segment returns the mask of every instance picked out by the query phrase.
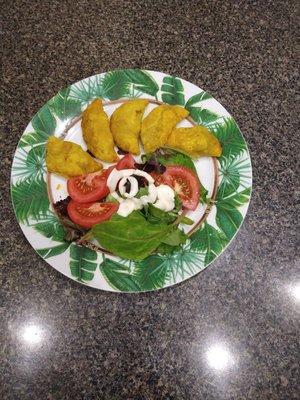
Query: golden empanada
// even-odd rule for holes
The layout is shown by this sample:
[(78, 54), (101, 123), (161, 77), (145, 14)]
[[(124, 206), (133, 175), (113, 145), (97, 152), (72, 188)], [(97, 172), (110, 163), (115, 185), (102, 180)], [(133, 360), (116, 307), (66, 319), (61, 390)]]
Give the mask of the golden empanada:
[(212, 156), (219, 157), (222, 153), (222, 148), (220, 143), (218, 139), (204, 126), (199, 125), (194, 127), (174, 128), (171, 133), (167, 141), (165, 146), (181, 151), (188, 154), (195, 158), (201, 156)]
[(47, 141), (46, 150), (46, 165), (49, 172), (56, 173), (64, 176), (68, 178), (83, 175), (89, 173), (95, 172), (102, 169), (102, 165), (98, 163), (86, 152), (81, 147), (81, 146), (72, 142), (66, 141), (59, 139), (52, 135)]
[(123, 150), (135, 154), (140, 154), (139, 140), (139, 136), (141, 129), (141, 123), (143, 114), (145, 109), (149, 102), (149, 100), (137, 99), (135, 100), (131, 100), (123, 104), (114, 111), (111, 117), (110, 122), (110, 126), (112, 134), (116, 144)]
[(145, 118), (142, 122), (141, 135), (141, 139), (146, 153), (153, 152), (157, 149), (165, 145), (166, 142), (173, 129), (182, 119), (186, 118), (189, 114), (187, 110), (179, 106), (175, 105), (175, 106), (163, 104), (153, 109)]
[(89, 150), (95, 157), (107, 162), (114, 162), (118, 160), (118, 157), (115, 151), (114, 147), (114, 143), (112, 134), (110, 130), (109, 121), (108, 117), (103, 109), (102, 101), (100, 99), (96, 99), (89, 105), (83, 113), (82, 118), (81, 125), (83, 133), (83, 137), (86, 143)]

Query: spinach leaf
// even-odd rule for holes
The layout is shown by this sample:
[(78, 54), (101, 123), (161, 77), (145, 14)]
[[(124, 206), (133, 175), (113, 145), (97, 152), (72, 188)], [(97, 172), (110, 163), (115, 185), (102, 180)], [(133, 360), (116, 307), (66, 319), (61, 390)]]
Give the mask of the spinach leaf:
[[(157, 208), (152, 204), (148, 204), (147, 206), (144, 206), (143, 213), (148, 221), (153, 224), (158, 224), (164, 222), (170, 224), (176, 221), (179, 216), (179, 212), (182, 208), (181, 202), (178, 196), (179, 195), (175, 195), (175, 206), (173, 210), (169, 212), (164, 211)], [(179, 223), (183, 224), (191, 225), (195, 222), (184, 215), (180, 216), (180, 221), (178, 221), (177, 226)]]
[(175, 206), (173, 210), (171, 211), (177, 213), (182, 209), (182, 203), (177, 193), (175, 195)]
[(206, 195), (208, 195), (208, 191), (200, 182), (200, 201), (203, 203), (208, 204), (210, 200), (210, 198)]
[(151, 223), (152, 224), (157, 224), (164, 223), (169, 224), (175, 221), (177, 217), (178, 213), (179, 212), (166, 212), (155, 207), (153, 204), (149, 203), (148, 208), (147, 221)]
[(181, 249), (181, 245), (176, 246), (172, 246), (165, 243), (161, 243), (156, 250), (156, 253), (158, 253), (162, 255), (165, 255), (173, 253), (179, 251)]
[(181, 224), (192, 225), (193, 225), (194, 221), (191, 219), (185, 216), (184, 216), (180, 222)]
[(173, 228), (173, 225), (168, 225), (162, 221), (158, 224), (152, 224), (145, 219), (141, 212), (137, 211), (134, 211), (126, 217), (122, 217), (116, 214), (109, 220), (93, 226), (92, 229), (92, 234), (99, 243), (103, 247), (115, 255), (128, 259), (136, 261), (142, 260), (152, 253)]
[(148, 187), (141, 187), (138, 191), (135, 197), (138, 198), (143, 197), (141, 196), (148, 195), (149, 193), (149, 191)]
[(169, 254), (178, 251), (182, 248), (182, 243), (183, 245), (186, 241), (188, 237), (183, 231), (177, 228), (176, 228), (167, 235), (163, 241), (158, 247), (155, 252), (165, 255), (163, 254)]
[(165, 166), (172, 165), (178, 165), (183, 166), (190, 169), (196, 174), (197, 174), (194, 164), (193, 160), (187, 155), (182, 153), (175, 150), (167, 149), (163, 149), (158, 156), (157, 159), (161, 164)]
[(177, 228), (173, 230), (162, 240), (162, 242), (171, 246), (177, 246), (186, 242), (188, 235), (178, 228)]

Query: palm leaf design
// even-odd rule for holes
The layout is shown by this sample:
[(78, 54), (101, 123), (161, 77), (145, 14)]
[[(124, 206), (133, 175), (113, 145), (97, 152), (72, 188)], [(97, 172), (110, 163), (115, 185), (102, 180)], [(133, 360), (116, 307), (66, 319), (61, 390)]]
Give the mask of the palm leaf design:
[(102, 81), (102, 97), (111, 100), (115, 100), (120, 98), (125, 97), (130, 95), (130, 83), (122, 70), (117, 70), (106, 73)]
[(179, 105), (184, 106), (185, 102), (184, 93), (184, 88), (182, 83), (180, 79), (172, 76), (167, 76), (163, 78), (163, 83), (161, 87), (161, 91), (163, 92), (161, 96), (163, 102), (174, 105), (176, 104)]
[(221, 252), (228, 242), (228, 240), (224, 234), (224, 233), (219, 231), (205, 221), (201, 229), (197, 231), (191, 236), (190, 249), (201, 253), (202, 251), (205, 255), (204, 264), (206, 266), (212, 262)]
[(42, 131), (37, 130), (35, 131), (23, 134), (19, 142), (18, 147), (21, 148), (25, 147), (26, 146), (30, 146), (39, 145), (44, 143), (48, 140), (49, 136), (47, 133)]
[(152, 96), (156, 97), (159, 87), (156, 82), (151, 76), (150, 74), (144, 71), (136, 69), (128, 69), (123, 71), (125, 76), (132, 85), (133, 89), (133, 90), (151, 95)]
[(44, 145), (36, 146), (31, 148), (28, 153), (21, 147), (15, 157), (14, 163), (12, 169), (14, 177), (30, 178), (34, 176), (41, 176), (45, 171), (45, 149)]
[(189, 108), (193, 107), (197, 104), (205, 100), (211, 99), (212, 97), (210, 94), (204, 91), (203, 91), (199, 93), (190, 97), (188, 101), (186, 102), (185, 107), (185, 108), (189, 110)]
[(89, 102), (94, 98), (95, 98), (94, 91), (95, 82), (93, 78), (87, 78), (75, 84), (74, 84), (70, 87), (69, 98), (74, 99), (81, 102), (82, 106)]
[(103, 78), (100, 76), (102, 75), (97, 75), (93, 77), (95, 78), (94, 79), (93, 83), (92, 88), (91, 98), (103, 98), (103, 91), (102, 84)]
[(190, 247), (190, 243), (186, 243), (177, 253), (172, 253), (172, 259), (170, 263), (170, 274), (172, 278), (171, 281), (175, 284), (178, 280), (178, 276), (182, 280), (186, 279), (204, 268), (204, 256), (203, 252), (200, 252)]
[(71, 273), (73, 277), (82, 282), (90, 281), (93, 279), (95, 270), (96, 270), (97, 264), (95, 261), (97, 260), (97, 252), (89, 249), (85, 247), (79, 246), (75, 244), (71, 244), (70, 249), (70, 259), (71, 257), (70, 265)]
[[(120, 258), (118, 261), (118, 263), (120, 263), (125, 266), (126, 266), (129, 274), (132, 275), (135, 265), (135, 261), (131, 260), (125, 259)], [(104, 254), (101, 256), (105, 257)], [(104, 261), (104, 258), (103, 259)]]
[(49, 211), (45, 218), (38, 223), (34, 224), (33, 226), (35, 230), (44, 236), (54, 241), (62, 243), (53, 247), (39, 249), (35, 250), (45, 259), (51, 257), (56, 256), (66, 251), (70, 245), (70, 243), (64, 240), (66, 232), (57, 217), (50, 211)]
[(217, 206), (216, 222), (219, 227), (224, 233), (229, 240), (234, 236), (242, 222), (243, 218), (241, 213), (234, 207), (226, 203), (219, 203)]
[(133, 274), (133, 278), (139, 285), (141, 290), (153, 290), (164, 287), (167, 282), (171, 282), (176, 283), (178, 280), (178, 276), (181, 280), (187, 278), (204, 267), (204, 255), (193, 249), (191, 249), (189, 244), (182, 247), (178, 252), (164, 255), (160, 254), (154, 254), (139, 262), (135, 263)]
[(240, 185), (243, 189), (247, 187), (251, 178), (251, 166), (248, 159), (245, 159), (243, 154), (242, 156), (234, 156), (222, 157), (218, 160), (220, 164), (219, 169), (220, 176), (222, 180), (218, 192), (219, 196), (224, 197), (236, 191)]
[[(245, 186), (248, 185), (251, 178), (251, 167), (248, 159), (244, 159), (244, 155), (238, 156), (240, 155), (235, 156), (231, 154), (229, 156), (220, 158), (220, 167), (219, 169), (222, 180), (217, 193), (216, 202), (217, 211), (216, 216), (216, 222), (218, 226), (224, 233), (229, 240), (231, 240), (237, 231), (243, 220), (243, 216), (237, 208), (249, 201), (250, 189)], [(245, 188), (246, 189), (238, 193), (237, 191), (239, 187)]]
[(204, 109), (200, 107), (196, 107), (192, 106), (188, 107), (186, 105), (186, 108), (189, 112), (192, 118), (197, 124), (202, 125), (209, 127), (213, 126), (221, 117), (217, 114), (207, 109)]
[(200, 103), (205, 100), (211, 99), (213, 97), (205, 91), (203, 91), (189, 98), (184, 107), (189, 111), (190, 115), (197, 124), (199, 124), (210, 127), (216, 123), (221, 117), (217, 114), (207, 109), (196, 106)]
[(143, 260), (135, 264), (134, 272), (133, 274), (135, 279), (139, 284), (142, 290), (151, 290), (155, 289), (162, 288), (169, 277), (172, 257), (170, 255), (166, 256), (156, 254), (150, 256)]
[(48, 135), (52, 135), (53, 134), (56, 127), (56, 122), (50, 110), (48, 105), (47, 104), (44, 106), (36, 113), (31, 122), (33, 127), (35, 130), (44, 132), (48, 134)]
[(37, 253), (42, 257), (45, 259), (62, 254), (63, 253), (67, 250), (70, 245), (70, 243), (65, 242), (63, 243), (53, 247), (48, 248), (36, 249)]
[(23, 135), (17, 147), (24, 147), (29, 145), (33, 146), (34, 145), (41, 144), (45, 143), (50, 135), (53, 135), (56, 127), (56, 120), (52, 114), (48, 104), (46, 104), (36, 113), (31, 122), (35, 132), (26, 133)]
[(233, 118), (226, 118), (222, 124), (216, 124), (212, 129), (215, 135), (219, 140), (221, 142), (223, 151), (222, 153), (222, 157), (237, 156), (241, 154), (247, 147), (244, 139), (236, 123)]
[(46, 218), (39, 222), (33, 225), (35, 230), (37, 231), (44, 236), (58, 242), (64, 242), (64, 240), (66, 232), (59, 220), (53, 213), (49, 211), (49, 212), (46, 216)]
[(236, 209), (249, 201), (250, 193), (250, 187), (240, 192), (231, 193), (228, 191), (218, 192), (216, 199), (216, 205), (217, 209), (216, 218), (216, 222), (219, 227), (230, 241), (237, 231), (243, 220), (243, 215)]
[(240, 192), (237, 192), (233, 195), (220, 199), (217, 194), (216, 201), (216, 203), (221, 202), (223, 203), (228, 202), (235, 207), (239, 207), (243, 205), (248, 202), (251, 194), (251, 188), (249, 187)]
[(128, 292), (134, 292), (142, 290), (140, 286), (134, 277), (130, 273), (130, 269), (127, 265), (120, 263), (108, 258), (103, 257), (103, 260), (99, 266), (103, 276), (106, 280), (109, 285), (117, 290)]
[(71, 243), (65, 242), (53, 247), (46, 247), (42, 249), (36, 249), (36, 251), (39, 255), (45, 259), (48, 258), (52, 257), (57, 256), (63, 253), (69, 248), (70, 244)]
[(81, 103), (79, 100), (69, 97), (70, 91), (70, 87), (63, 89), (51, 100), (50, 99), (49, 106), (52, 112), (62, 121), (67, 119), (72, 118), (77, 115), (81, 112)]
[(38, 176), (33, 179), (27, 179), (18, 181), (16, 184), (12, 185), (12, 191), (11, 189), (13, 203), (17, 219), (21, 223), (28, 222), (29, 218), (31, 218), (37, 221), (39, 220), (47, 214), (49, 207), (49, 203), (46, 184), (42, 176)]

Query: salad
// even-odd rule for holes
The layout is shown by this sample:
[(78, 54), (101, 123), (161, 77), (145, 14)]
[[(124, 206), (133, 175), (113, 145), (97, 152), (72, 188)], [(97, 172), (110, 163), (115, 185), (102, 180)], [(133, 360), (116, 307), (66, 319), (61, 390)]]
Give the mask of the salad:
[[(207, 203), (207, 192), (199, 180), (192, 158), (188, 153), (192, 143), (191, 155), (195, 158), (203, 149), (203, 141), (206, 140), (206, 152), (221, 151), (216, 146), (217, 139), (204, 127), (202, 137), (200, 131), (193, 128), (185, 128), (184, 136), (189, 138), (189, 144), (182, 140), (182, 128), (175, 128), (179, 120), (186, 117), (187, 111), (178, 106), (160, 106), (153, 110), (156, 115), (152, 124), (151, 113), (142, 121), (142, 117), (147, 102), (139, 100), (129, 101), (125, 116), (121, 106), (111, 118), (114, 128), (110, 130), (110, 121), (96, 99), (84, 112), (82, 120), (83, 135), (89, 151), (84, 151), (79, 145), (53, 137), (48, 140), (46, 160), (48, 172), (59, 174), (67, 178), (66, 182), (68, 197), (55, 203), (53, 207), (66, 230), (66, 240), (74, 241), (79, 245), (98, 246), (116, 256), (139, 262), (154, 252), (162, 254), (171, 253), (180, 249), (188, 239), (187, 226), (195, 224), (188, 213), (195, 210), (201, 202)], [(137, 145), (140, 132), (144, 148), (154, 150), (137, 156)], [(100, 157), (110, 164), (105, 169), (99, 161)], [(115, 148), (114, 136), (111, 130), (117, 134), (118, 147)], [(154, 144), (157, 130), (160, 132), (159, 143)], [(174, 141), (171, 149), (167, 144), (168, 137)], [(133, 147), (135, 156), (127, 150)], [(163, 134), (165, 142), (161, 145)], [(146, 119), (145, 127), (143, 132), (143, 124)]]

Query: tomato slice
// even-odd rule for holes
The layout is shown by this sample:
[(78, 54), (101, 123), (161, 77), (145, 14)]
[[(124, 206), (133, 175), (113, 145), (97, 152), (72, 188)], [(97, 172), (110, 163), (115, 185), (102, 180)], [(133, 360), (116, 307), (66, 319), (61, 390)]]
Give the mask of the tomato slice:
[(94, 225), (101, 222), (108, 220), (118, 209), (119, 205), (115, 203), (105, 202), (78, 203), (73, 200), (71, 200), (68, 205), (67, 209), (70, 219), (75, 223), (85, 228), (89, 228)]
[(134, 169), (135, 167), (135, 161), (133, 157), (130, 153), (128, 153), (121, 159), (120, 159), (116, 165), (116, 169), (118, 170), (129, 169)]
[(166, 170), (162, 176), (164, 183), (168, 185), (173, 188), (176, 193), (178, 194), (183, 206), (184, 207), (191, 210), (195, 210), (199, 202), (200, 190), (200, 186), (199, 181), (196, 175), (190, 169), (183, 166), (167, 166)]
[(102, 199), (109, 194), (109, 190), (106, 184), (109, 174), (114, 167), (114, 166), (107, 169), (84, 175), (72, 178), (67, 181), (67, 188), (69, 194), (73, 200), (79, 203), (86, 203)]
[(102, 199), (109, 194), (109, 190), (106, 183), (109, 175), (111, 171), (115, 168), (119, 170), (126, 169), (130, 169), (135, 167), (135, 160), (131, 154), (127, 154), (116, 164), (109, 167), (101, 171), (72, 178), (67, 181), (67, 186), (68, 192), (70, 196), (75, 202), (82, 203), (87, 203)]
[(113, 169), (116, 168), (116, 164), (113, 165), (104, 170), (106, 174), (106, 181), (108, 177)]

